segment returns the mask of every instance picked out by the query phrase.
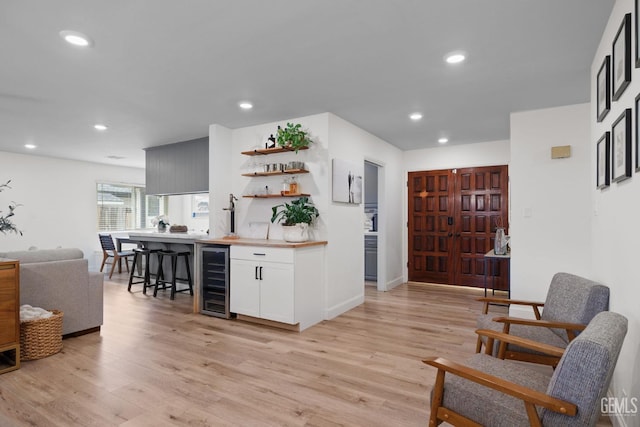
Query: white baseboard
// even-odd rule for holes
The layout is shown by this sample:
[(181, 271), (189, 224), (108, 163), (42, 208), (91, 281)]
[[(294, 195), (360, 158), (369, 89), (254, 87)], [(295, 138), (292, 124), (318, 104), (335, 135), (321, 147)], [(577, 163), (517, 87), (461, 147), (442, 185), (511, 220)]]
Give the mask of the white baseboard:
[(404, 283), (403, 277), (401, 276), (398, 277), (386, 283), (386, 291), (389, 291), (394, 288)]
[(330, 307), (325, 310), (325, 320), (329, 320), (338, 316), (356, 307), (364, 302), (364, 292), (348, 300), (334, 306)]

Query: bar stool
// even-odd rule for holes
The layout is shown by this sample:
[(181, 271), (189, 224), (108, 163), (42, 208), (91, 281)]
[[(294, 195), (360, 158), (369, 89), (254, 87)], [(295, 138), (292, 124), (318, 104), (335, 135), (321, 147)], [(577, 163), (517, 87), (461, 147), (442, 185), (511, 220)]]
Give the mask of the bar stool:
[[(146, 294), (147, 288), (152, 286), (150, 281), (151, 274), (150, 272), (151, 254), (157, 254), (161, 249), (133, 248), (134, 255), (128, 286), (128, 290), (130, 293), (132, 284), (143, 284), (143, 294)], [(137, 265), (139, 271), (142, 264), (144, 267), (144, 273), (135, 275)], [(134, 281), (134, 278), (138, 278), (143, 280)]]
[[(182, 251), (160, 250), (158, 253), (158, 267), (154, 292), (154, 297), (156, 297), (159, 289), (166, 289), (170, 286), (171, 292), (170, 300), (174, 300), (176, 292), (184, 292), (189, 291), (192, 296), (194, 295), (192, 279), (190, 270), (189, 257), (192, 254), (188, 251)], [(177, 278), (177, 262), (179, 257), (183, 257), (186, 269), (187, 278)], [(163, 266), (164, 257), (171, 257), (171, 281), (165, 280)], [(176, 280), (186, 281), (190, 287), (180, 290), (176, 290)]]

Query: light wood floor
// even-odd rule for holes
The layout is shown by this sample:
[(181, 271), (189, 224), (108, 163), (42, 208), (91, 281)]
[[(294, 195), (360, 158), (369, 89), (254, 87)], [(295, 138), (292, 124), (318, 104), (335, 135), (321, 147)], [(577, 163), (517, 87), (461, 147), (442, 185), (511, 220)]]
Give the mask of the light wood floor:
[(112, 281), (105, 282), (105, 316), (102, 332), (64, 340), (62, 353), (37, 361), (23, 362), (21, 369), (0, 376), (0, 426), (225, 426), (302, 425), (325, 426), (425, 426), (429, 415), (428, 399), (436, 371), (420, 362), (423, 357), (436, 354), (461, 362), (475, 350), (475, 316), (481, 306), (474, 299), (481, 291), (453, 287), (406, 284), (384, 294), (366, 286), (366, 303), (343, 315), (299, 333), (210, 317), (191, 313), (192, 300), (187, 294), (178, 294), (175, 301), (169, 301), (168, 294), (156, 298), (126, 291), (124, 275)]

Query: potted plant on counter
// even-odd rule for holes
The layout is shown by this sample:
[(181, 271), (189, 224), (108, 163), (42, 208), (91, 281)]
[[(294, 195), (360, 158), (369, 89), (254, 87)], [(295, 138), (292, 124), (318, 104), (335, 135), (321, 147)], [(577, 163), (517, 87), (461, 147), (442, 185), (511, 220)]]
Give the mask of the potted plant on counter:
[(301, 124), (287, 123), (285, 128), (278, 127), (277, 134), (277, 143), (280, 147), (293, 149), (297, 153), (299, 149), (308, 147), (312, 142), (307, 131), (303, 130)]
[(316, 207), (308, 201), (308, 197), (305, 196), (291, 202), (278, 205), (272, 207), (272, 214), (271, 223), (282, 222), (283, 234), (284, 240), (290, 242), (303, 242), (309, 240), (308, 229), (309, 225), (320, 215)]

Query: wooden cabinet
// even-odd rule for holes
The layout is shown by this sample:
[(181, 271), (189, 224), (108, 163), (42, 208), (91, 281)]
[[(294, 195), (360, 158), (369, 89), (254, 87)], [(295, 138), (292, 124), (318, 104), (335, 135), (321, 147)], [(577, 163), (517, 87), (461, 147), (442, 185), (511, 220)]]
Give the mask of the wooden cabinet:
[(324, 246), (293, 248), (276, 248), (257, 246), (240, 246), (232, 245), (231, 250), (231, 274), (230, 309), (232, 313), (298, 326), (302, 330), (322, 320), (323, 316), (323, 302)]
[(0, 374), (13, 370), (18, 369), (20, 365), (20, 343), (19, 298), (19, 262), (0, 258)]

